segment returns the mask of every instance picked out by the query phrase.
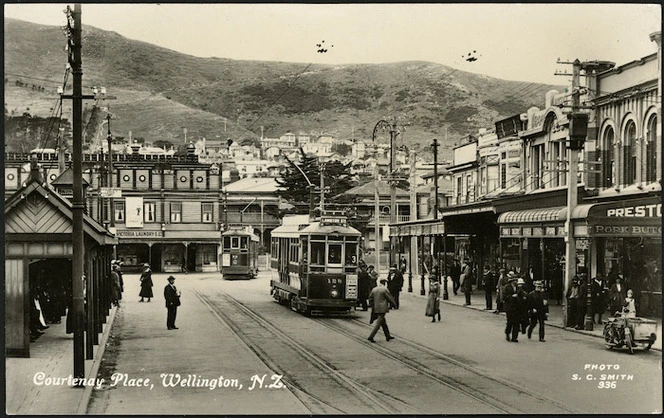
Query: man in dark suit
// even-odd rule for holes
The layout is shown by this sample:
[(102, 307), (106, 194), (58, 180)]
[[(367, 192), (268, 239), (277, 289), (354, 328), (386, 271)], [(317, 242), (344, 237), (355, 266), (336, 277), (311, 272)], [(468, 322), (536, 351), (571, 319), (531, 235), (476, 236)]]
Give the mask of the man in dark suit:
[(514, 342), (518, 342), (518, 336), (521, 319), (520, 315), (522, 307), (522, 305), (526, 303), (527, 296), (523, 290), (517, 287), (517, 278), (514, 272), (508, 272), (508, 279), (509, 283), (505, 287), (503, 296), (504, 300), (504, 306), (507, 317), (507, 322), (505, 330), (506, 340)]
[(397, 268), (396, 264), (393, 264), (390, 269), (388, 274), (387, 281), (387, 287), (395, 301), (394, 309), (399, 309), (399, 296), (403, 286), (403, 276)]
[(167, 280), (168, 280), (169, 284), (165, 286), (164, 291), (164, 295), (166, 303), (167, 312), (167, 326), (168, 330), (179, 329), (175, 326), (175, 322), (177, 313), (177, 309), (180, 304), (180, 292), (176, 288), (174, 284), (175, 279), (173, 276), (169, 276)]
[(453, 263), (450, 269), (450, 275), (452, 279), (453, 283), (453, 292), (456, 296), (460, 287), (460, 283), (461, 267), (459, 263), (459, 260), (455, 258)]
[(530, 339), (535, 326), (539, 323), (539, 342), (545, 342), (544, 338), (545, 334), (544, 323), (548, 309), (547, 304), (543, 297), (543, 283), (540, 281), (534, 281), (535, 290), (529, 293), (527, 299), (530, 322), (528, 329), (528, 339)]

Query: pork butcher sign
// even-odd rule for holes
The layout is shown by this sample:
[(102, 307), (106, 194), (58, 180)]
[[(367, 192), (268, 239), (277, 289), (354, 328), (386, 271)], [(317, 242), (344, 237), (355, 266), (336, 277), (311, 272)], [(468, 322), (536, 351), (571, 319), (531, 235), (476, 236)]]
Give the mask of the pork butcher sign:
[(591, 209), (588, 219), (592, 226), (592, 234), (595, 236), (662, 236), (661, 211), (661, 199), (654, 199), (642, 199), (629, 202), (619, 202), (595, 205), (597, 206)]

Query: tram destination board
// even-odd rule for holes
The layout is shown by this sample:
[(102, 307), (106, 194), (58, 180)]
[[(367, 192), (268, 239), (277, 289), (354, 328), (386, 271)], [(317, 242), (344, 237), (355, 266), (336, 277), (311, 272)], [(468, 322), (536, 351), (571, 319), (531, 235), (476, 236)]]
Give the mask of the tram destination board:
[(347, 225), (347, 219), (345, 216), (323, 215), (320, 220), (321, 226), (341, 226), (346, 227)]

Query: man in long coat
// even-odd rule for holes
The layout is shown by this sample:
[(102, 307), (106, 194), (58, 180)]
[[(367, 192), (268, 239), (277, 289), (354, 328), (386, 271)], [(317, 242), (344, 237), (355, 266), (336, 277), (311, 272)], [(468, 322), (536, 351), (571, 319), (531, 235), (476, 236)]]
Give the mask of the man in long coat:
[(395, 337), (391, 337), (385, 316), (389, 311), (390, 303), (393, 307), (397, 303), (389, 291), (385, 286), (387, 279), (380, 279), (380, 285), (373, 288), (369, 296), (369, 303), (372, 308), (372, 316), (375, 315), (376, 319), (372, 330), (368, 338), (370, 342), (375, 343), (374, 337), (378, 330), (381, 326), (387, 341), (389, 341)]
[(399, 296), (403, 286), (403, 276), (397, 268), (396, 264), (393, 264), (389, 271), (387, 279), (387, 287), (395, 301), (394, 308), (399, 310)]
[(175, 322), (177, 314), (177, 309), (180, 304), (180, 291), (177, 290), (174, 284), (175, 279), (173, 276), (169, 276), (167, 280), (168, 280), (169, 284), (165, 286), (164, 291), (165, 302), (167, 310), (167, 330), (179, 329), (175, 326)]
[(527, 296), (523, 290), (517, 288), (517, 276), (512, 272), (508, 272), (508, 285), (505, 286), (503, 293), (504, 306), (507, 316), (507, 322), (505, 330), (506, 340), (514, 342), (518, 342), (518, 336), (521, 320), (520, 316), (522, 305), (526, 303)]

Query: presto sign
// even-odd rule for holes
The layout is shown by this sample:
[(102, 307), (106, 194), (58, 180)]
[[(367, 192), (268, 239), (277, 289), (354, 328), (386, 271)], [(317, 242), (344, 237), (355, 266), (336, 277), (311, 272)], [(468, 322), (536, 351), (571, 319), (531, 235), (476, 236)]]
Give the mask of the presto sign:
[(621, 207), (623, 208), (611, 208), (606, 210), (606, 217), (628, 217), (645, 218), (662, 217), (661, 210), (661, 203), (657, 204), (640, 205)]

